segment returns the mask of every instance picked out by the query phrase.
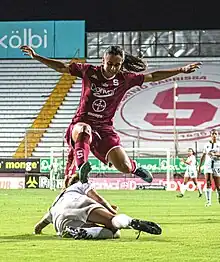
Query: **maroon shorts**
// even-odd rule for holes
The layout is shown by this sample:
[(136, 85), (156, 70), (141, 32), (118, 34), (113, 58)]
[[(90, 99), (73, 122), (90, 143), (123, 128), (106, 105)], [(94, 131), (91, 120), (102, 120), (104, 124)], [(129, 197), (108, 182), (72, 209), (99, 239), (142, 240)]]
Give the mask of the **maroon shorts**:
[[(107, 156), (109, 152), (112, 148), (120, 146), (120, 138), (117, 133), (114, 129), (113, 126), (104, 126), (100, 128), (95, 128), (91, 127), (92, 129), (92, 142), (90, 146), (91, 151), (94, 155), (97, 158), (105, 164), (109, 163), (107, 162)], [(74, 148), (74, 141), (72, 141), (72, 131), (74, 126), (75, 125), (71, 123), (68, 128), (65, 137), (67, 142), (69, 146), (73, 151)]]

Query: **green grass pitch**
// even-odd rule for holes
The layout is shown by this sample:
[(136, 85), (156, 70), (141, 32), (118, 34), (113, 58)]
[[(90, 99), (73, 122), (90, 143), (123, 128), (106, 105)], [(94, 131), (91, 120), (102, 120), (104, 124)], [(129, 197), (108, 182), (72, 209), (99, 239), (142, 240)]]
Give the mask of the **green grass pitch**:
[(113, 204), (119, 205), (121, 213), (125, 213), (136, 218), (141, 218), (157, 222), (163, 227), (163, 233), (159, 236), (154, 236), (143, 233), (137, 241), (135, 231), (131, 230), (123, 230), (121, 239), (113, 240), (100, 240), (93, 241), (62, 239), (57, 238), (53, 229), (52, 225), (45, 229), (43, 235), (36, 236), (32, 234), (34, 224), (38, 221), (45, 212), (58, 193), (53, 191), (45, 190), (28, 189), (26, 190), (0, 190), (0, 257), (0, 261), (14, 262), (25, 261), (31, 262), (38, 261), (51, 261), (55, 262), (64, 261), (66, 262), (71, 261), (77, 262), (86, 261), (92, 262), (123, 261), (167, 261), (171, 262), (194, 261), (205, 262), (220, 261), (220, 206), (217, 202), (215, 192), (213, 192), (213, 203), (211, 207), (205, 208), (204, 205), (205, 201), (204, 196), (199, 199), (196, 192), (187, 192), (183, 199), (176, 198), (176, 192), (156, 191), (99, 191), (103, 196)]

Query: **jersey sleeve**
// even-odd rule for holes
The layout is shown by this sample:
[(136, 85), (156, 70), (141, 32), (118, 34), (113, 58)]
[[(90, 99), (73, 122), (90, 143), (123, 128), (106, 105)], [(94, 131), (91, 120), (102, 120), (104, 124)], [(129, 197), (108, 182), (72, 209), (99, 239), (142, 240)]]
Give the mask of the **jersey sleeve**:
[(43, 219), (47, 220), (49, 223), (52, 223), (52, 215), (49, 210), (44, 216)]
[(142, 86), (142, 85), (144, 81), (144, 75), (142, 74), (132, 73), (128, 73), (126, 77), (127, 78), (127, 82), (128, 88), (129, 89), (135, 86)]
[(81, 78), (83, 78), (84, 73), (85, 73), (89, 66), (88, 64), (80, 63), (71, 63), (69, 66), (69, 71), (72, 76), (77, 76)]
[(88, 192), (92, 189), (94, 189), (94, 185), (93, 187), (92, 183), (87, 183), (83, 184), (83, 191), (86, 196)]

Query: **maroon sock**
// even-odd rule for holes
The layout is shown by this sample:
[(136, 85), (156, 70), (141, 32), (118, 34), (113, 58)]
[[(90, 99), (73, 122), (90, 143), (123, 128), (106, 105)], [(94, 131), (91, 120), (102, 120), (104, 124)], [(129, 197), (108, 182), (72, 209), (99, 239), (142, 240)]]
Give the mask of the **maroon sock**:
[(80, 132), (75, 143), (75, 155), (76, 165), (80, 168), (82, 164), (88, 161), (88, 158), (90, 150), (90, 144), (89, 139), (90, 141), (90, 136), (89, 134), (85, 132)]
[(136, 161), (135, 161), (131, 159), (130, 160), (132, 166), (131, 173), (134, 174), (137, 168), (137, 166)]

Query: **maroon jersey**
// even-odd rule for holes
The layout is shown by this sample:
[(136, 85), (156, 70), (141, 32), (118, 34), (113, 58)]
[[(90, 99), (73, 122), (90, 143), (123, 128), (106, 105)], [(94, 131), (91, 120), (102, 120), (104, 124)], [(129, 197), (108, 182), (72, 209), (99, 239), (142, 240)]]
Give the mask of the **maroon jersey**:
[(134, 86), (142, 86), (144, 79), (144, 75), (126, 72), (121, 72), (117, 74), (114, 78), (108, 80), (104, 78), (101, 72), (101, 66), (95, 66), (87, 64), (74, 63), (69, 66), (70, 74), (82, 78), (82, 90), (80, 102), (79, 106), (75, 115), (72, 120), (73, 123), (84, 122), (93, 126), (100, 126), (105, 124), (112, 125), (113, 123), (112, 121), (118, 106), (123, 97), (128, 90)]

